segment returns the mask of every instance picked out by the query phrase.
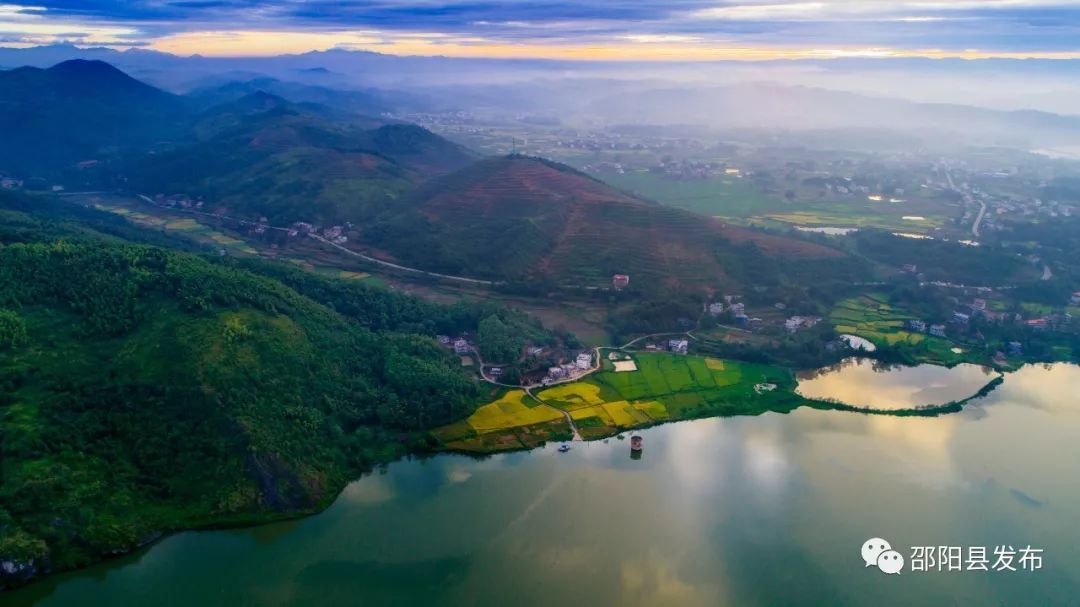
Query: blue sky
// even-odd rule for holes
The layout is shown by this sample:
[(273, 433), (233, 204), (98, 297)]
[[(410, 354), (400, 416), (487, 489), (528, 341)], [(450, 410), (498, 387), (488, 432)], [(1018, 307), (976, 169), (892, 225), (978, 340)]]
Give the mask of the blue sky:
[(861, 56), (1080, 57), (1080, 0), (749, 0), (737, 1), (693, 0), (470, 1), (402, 0), (305, 1), (201, 0), (144, 1), (112, 0), (0, 0), (0, 45), (23, 46), (61, 42), (119, 47), (148, 47), (182, 54), (263, 55), (340, 47), (368, 49), (392, 53), (604, 59), (678, 59)]

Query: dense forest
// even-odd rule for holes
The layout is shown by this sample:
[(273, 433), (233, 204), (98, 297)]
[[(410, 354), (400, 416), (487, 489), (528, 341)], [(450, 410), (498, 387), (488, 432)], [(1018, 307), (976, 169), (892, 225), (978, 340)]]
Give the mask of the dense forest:
[(0, 523), (0, 585), (16, 583), (41, 572), (75, 567), (134, 547), (175, 528), (262, 520), (316, 509), (328, 503), (349, 479), (408, 450), (424, 449), (423, 430), (461, 418), (473, 411), (480, 396), (476, 383), (432, 336), (437, 332), (474, 330), (484, 322), (514, 327), (516, 337), (551, 338), (524, 316), (493, 306), (435, 306), (387, 290), (350, 285), (259, 262), (236, 262), (138, 244), (84, 226), (11, 210), (0, 210)]

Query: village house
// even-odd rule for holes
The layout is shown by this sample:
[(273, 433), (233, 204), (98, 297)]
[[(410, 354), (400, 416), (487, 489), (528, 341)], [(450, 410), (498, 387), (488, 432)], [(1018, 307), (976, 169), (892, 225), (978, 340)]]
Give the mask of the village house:
[(813, 317), (793, 316), (784, 322), (785, 329), (790, 332), (795, 332), (801, 329), (807, 328), (811, 328), (820, 322), (820, 317)]
[(901, 269), (906, 273), (913, 274), (917, 273), (917, 265), (913, 264), (904, 264)]
[(1017, 341), (1010, 341), (1007, 345), (1007, 351), (1010, 356), (1022, 356), (1023, 351), (1021, 342)]
[(1036, 319), (1032, 319), (1025, 322), (1026, 325), (1033, 330), (1038, 331), (1045, 331), (1048, 327), (1049, 324), (1047, 318), (1040, 318)]
[(536, 357), (540, 356), (543, 352), (543, 347), (533, 346), (527, 348), (526, 352), (529, 357)]
[(566, 373), (562, 366), (553, 366), (548, 369), (548, 377), (555, 379), (560, 379), (566, 377)]
[(1080, 291), (1073, 293), (1070, 299), (1070, 303), (1073, 305), (1080, 305)]
[(732, 303), (729, 308), (730, 310), (736, 317), (741, 316), (745, 316), (745, 304), (739, 302), (735, 303)]
[(971, 305), (971, 308), (978, 311), (985, 311), (987, 307), (987, 303), (985, 299), (976, 298)]
[(584, 352), (577, 355), (575, 363), (577, 368), (584, 370), (588, 369), (592, 367), (592, 354)]
[(616, 290), (620, 290), (624, 289), (628, 286), (630, 279), (629, 275), (621, 274), (614, 274), (612, 280), (612, 285)]
[(946, 337), (946, 329), (945, 325), (941, 324), (934, 324), (929, 327), (929, 334), (933, 336), (942, 337), (942, 338)]
[(0, 188), (10, 190), (22, 187), (23, 182), (17, 179), (6, 177), (0, 179)]
[(457, 338), (453, 343), (454, 352), (457, 354), (464, 354), (469, 353), (470, 349), (468, 342), (463, 338)]
[(970, 321), (970, 315), (960, 312), (954, 312), (952, 319), (953, 323), (967, 325)]
[(723, 313), (724, 309), (724, 304), (719, 302), (715, 302), (708, 305), (708, 311), (711, 316), (717, 316)]
[(925, 321), (914, 319), (908, 321), (907, 325), (910, 330), (915, 332), (924, 333), (926, 332), (927, 328)]
[(674, 353), (681, 354), (688, 354), (688, 341), (686, 340), (672, 339), (674, 340), (669, 340), (668, 345), (670, 351)]

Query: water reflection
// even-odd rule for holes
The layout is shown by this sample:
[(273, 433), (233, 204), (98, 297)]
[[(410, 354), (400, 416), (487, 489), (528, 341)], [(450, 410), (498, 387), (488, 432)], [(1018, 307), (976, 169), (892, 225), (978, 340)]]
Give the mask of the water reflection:
[[(897, 417), (807, 409), (779, 414), (682, 422), (641, 431), (649, 457), (631, 460), (628, 441), (584, 443), (563, 455), (550, 448), (477, 460), (455, 456), (400, 462), (354, 483), (330, 509), (316, 517), (256, 529), (178, 534), (141, 556), (50, 579), (4, 598), (4, 605), (346, 605), (369, 604), (512, 605), (865, 605), (968, 604), (1073, 605), (1080, 588), (1080, 481), (1073, 468), (1080, 459), (1080, 366), (1030, 366), (1008, 376), (999, 389), (956, 414), (933, 418)], [(870, 536), (887, 537), (896, 546), (1029, 544), (1046, 549), (1045, 570), (1024, 574), (905, 574), (889, 578), (864, 568), (857, 549)]]
[(890, 365), (866, 358), (849, 358), (834, 366), (800, 373), (797, 392), (808, 398), (827, 400), (864, 408), (884, 410), (898, 410), (945, 404), (965, 399), (976, 393), (996, 376), (996, 372), (988, 368), (970, 364), (963, 364), (948, 368), (931, 365), (908, 366)]

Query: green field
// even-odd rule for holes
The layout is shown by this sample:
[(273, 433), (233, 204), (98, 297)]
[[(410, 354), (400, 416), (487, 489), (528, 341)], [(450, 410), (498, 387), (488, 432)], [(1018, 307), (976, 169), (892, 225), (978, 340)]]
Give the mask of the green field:
[(895, 307), (888, 303), (884, 295), (870, 293), (840, 301), (829, 316), (838, 334), (852, 334), (865, 338), (879, 347), (902, 345), (912, 346), (925, 362), (934, 362), (944, 364), (952, 364), (970, 360), (970, 353), (964, 351), (957, 353), (952, 350), (958, 346), (951, 340), (916, 332), (906, 330), (906, 322), (916, 317), (909, 312)]
[[(789, 210), (762, 214), (760, 218), (788, 224), (811, 227), (869, 227), (919, 233), (943, 226), (947, 218), (940, 209), (926, 204), (904, 203), (893, 203), (863, 200), (848, 200), (844, 201), (800, 201)], [(922, 220), (912, 219), (905, 219), (905, 217), (922, 217)]]
[[(199, 223), (191, 218), (178, 218), (155, 215), (136, 210), (118, 202), (100, 200), (96, 200), (92, 207), (100, 210), (120, 215), (132, 222), (143, 227), (171, 232), (181, 233), (185, 236), (199, 242), (223, 248), (231, 254), (238, 254), (242, 256), (258, 256), (258, 251), (243, 240), (229, 236), (210, 227)], [(137, 202), (132, 201), (131, 206), (137, 206)]]
[[(559, 385), (541, 391), (536, 396), (547, 404), (530, 408), (522, 390), (512, 391), (482, 407), (466, 422), (439, 429), (432, 434), (450, 448), (479, 451), (527, 446), (521, 437), (534, 438), (543, 431), (540, 426), (560, 423), (550, 414), (561, 415), (556, 409), (569, 412), (584, 439), (602, 438), (626, 429), (648, 426), (665, 421), (721, 415), (757, 414), (767, 410), (786, 411), (807, 402), (793, 393), (794, 379), (787, 370), (761, 365), (663, 353), (641, 353), (634, 356), (639, 370), (625, 373), (599, 372), (582, 381)], [(780, 389), (759, 395), (753, 388), (758, 383), (775, 383)]]
[(730, 218), (745, 218), (772, 212), (787, 212), (796, 206), (780, 198), (759, 193), (747, 180), (734, 176), (720, 176), (703, 179), (683, 180), (672, 179), (659, 174), (643, 171), (623, 174), (604, 174), (598, 176), (608, 183), (638, 196), (657, 201), (663, 204), (702, 214)]

